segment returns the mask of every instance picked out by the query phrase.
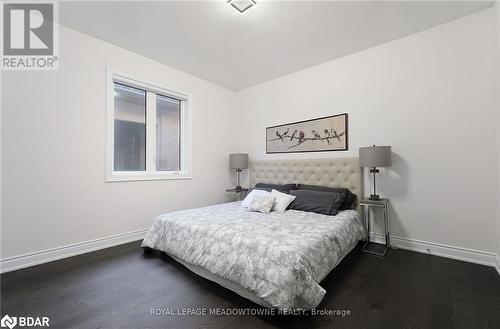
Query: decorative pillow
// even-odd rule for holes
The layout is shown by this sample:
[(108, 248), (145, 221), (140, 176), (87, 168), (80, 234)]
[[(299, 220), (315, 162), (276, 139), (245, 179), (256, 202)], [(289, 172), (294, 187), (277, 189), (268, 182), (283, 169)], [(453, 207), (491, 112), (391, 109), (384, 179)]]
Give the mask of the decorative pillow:
[(262, 213), (266, 213), (266, 214), (270, 213), (273, 207), (274, 203), (276, 199), (276, 196), (272, 195), (255, 195), (252, 200), (250, 205), (249, 210), (253, 211), (257, 211)]
[(290, 190), (296, 190), (298, 187), (298, 185), (293, 183), (289, 184), (281, 184), (283, 185), (277, 184), (258, 183), (254, 186), (257, 188), (274, 189), (280, 191), (280, 192), (289, 193)]
[(293, 201), (297, 197), (292, 195), (280, 192), (274, 189), (271, 191), (271, 195), (276, 197), (276, 199), (274, 203), (272, 211), (282, 214)]
[(271, 193), (264, 190), (256, 189), (254, 189), (248, 193), (243, 201), (242, 200), (241, 207), (248, 208), (250, 208), (251, 203), (254, 196), (258, 195), (269, 196), (270, 194)]
[(296, 196), (295, 200), (290, 204), (290, 209), (306, 211), (313, 212), (326, 215), (336, 215), (341, 201), (341, 195), (338, 193), (329, 192), (325, 192), (306, 190), (294, 190), (289, 193)]
[(299, 184), (298, 189), (301, 190), (307, 190), (325, 192), (329, 192), (338, 193), (342, 194), (342, 202), (340, 206), (339, 210), (355, 209), (356, 207), (357, 196), (351, 192), (346, 188), (339, 188), (322, 186)]

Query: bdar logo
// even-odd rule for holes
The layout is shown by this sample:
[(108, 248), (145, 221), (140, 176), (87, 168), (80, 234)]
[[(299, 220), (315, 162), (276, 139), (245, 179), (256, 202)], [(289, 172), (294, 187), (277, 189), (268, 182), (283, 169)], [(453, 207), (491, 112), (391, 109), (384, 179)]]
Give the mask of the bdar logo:
[(32, 317), (28, 316), (28, 317), (24, 316), (12, 317), (6, 314), (0, 321), (0, 325), (3, 329), (3, 327), (7, 327), (11, 329), (17, 326), (18, 327), (49, 327), (49, 317)]
[(1, 320), (0, 323), (1, 327), (7, 327), (11, 329), (15, 327), (17, 324), (17, 318), (15, 317), (10, 317), (9, 315), (5, 315)]

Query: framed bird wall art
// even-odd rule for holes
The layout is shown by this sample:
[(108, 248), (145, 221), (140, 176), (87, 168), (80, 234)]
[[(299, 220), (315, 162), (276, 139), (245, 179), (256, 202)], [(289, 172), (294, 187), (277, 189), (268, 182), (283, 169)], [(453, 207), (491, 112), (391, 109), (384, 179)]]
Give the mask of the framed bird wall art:
[(343, 151), (348, 150), (348, 113), (341, 114), (314, 119), (290, 123), (266, 128), (266, 154), (281, 153), (314, 152), (337, 151)]

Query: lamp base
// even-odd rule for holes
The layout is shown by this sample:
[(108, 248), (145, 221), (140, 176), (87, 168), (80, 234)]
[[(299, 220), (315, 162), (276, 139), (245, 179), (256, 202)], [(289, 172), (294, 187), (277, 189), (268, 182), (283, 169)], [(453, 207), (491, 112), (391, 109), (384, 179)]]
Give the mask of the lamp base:
[(372, 194), (371, 196), (370, 194), (369, 200), (372, 200), (376, 201), (380, 200), (380, 196), (376, 194)]

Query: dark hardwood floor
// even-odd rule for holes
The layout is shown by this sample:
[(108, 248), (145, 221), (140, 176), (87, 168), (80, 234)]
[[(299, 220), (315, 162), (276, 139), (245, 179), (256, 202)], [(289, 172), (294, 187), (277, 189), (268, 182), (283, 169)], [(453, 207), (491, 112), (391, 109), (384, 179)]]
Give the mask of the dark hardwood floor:
[(1, 275), (1, 313), (13, 316), (49, 316), (51, 328), (296, 328), (416, 328), (462, 328), (466, 329), (489, 328), (500, 329), (500, 277), (493, 268), (400, 250), (390, 250), (386, 257), (382, 258), (355, 250), (321, 283), (328, 293), (318, 309), (350, 310), (350, 314), (343, 317), (338, 315), (263, 316), (255, 315), (231, 316), (218, 315), (194, 316), (172, 315), (151, 315), (151, 309), (165, 309), (177, 314), (177, 309), (214, 308), (236, 309), (243, 308), (258, 308), (258, 306), (208, 280), (199, 277), (168, 257), (145, 254), (136, 242)]

